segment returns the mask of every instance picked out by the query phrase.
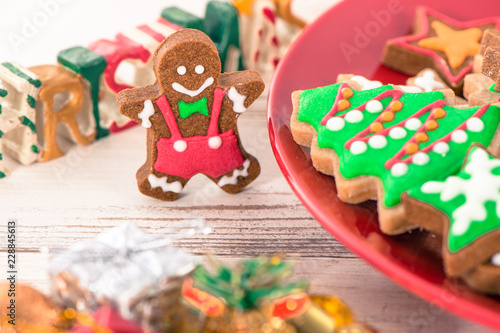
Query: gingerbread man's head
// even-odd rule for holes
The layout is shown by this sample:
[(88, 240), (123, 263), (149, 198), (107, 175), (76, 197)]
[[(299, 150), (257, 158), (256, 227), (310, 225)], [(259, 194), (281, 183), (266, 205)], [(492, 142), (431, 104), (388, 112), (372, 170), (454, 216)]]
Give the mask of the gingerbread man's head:
[(182, 100), (186, 102), (193, 102), (198, 100), (205, 96), (211, 96), (217, 85), (218, 79), (221, 72), (221, 62), (215, 45), (207, 35), (200, 31), (192, 29), (182, 29), (168, 37), (158, 48), (154, 56), (154, 68), (158, 85), (162, 93), (173, 100)]

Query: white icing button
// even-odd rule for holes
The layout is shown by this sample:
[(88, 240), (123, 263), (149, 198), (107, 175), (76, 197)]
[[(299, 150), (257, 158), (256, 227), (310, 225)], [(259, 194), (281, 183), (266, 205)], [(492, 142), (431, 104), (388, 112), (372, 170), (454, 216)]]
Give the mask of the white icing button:
[(495, 253), (491, 258), (491, 261), (492, 265), (496, 266), (500, 266), (500, 252)]
[(204, 71), (204, 67), (201, 65), (197, 65), (195, 68), (195, 72), (198, 74), (202, 74)]
[(417, 118), (412, 118), (407, 121), (406, 121), (405, 125), (404, 125), (407, 129), (416, 131), (417, 130), (422, 126), (422, 122)]
[(350, 148), (352, 154), (356, 155), (364, 153), (367, 149), (367, 146), (365, 142), (361, 141), (357, 141), (353, 142)]
[(473, 132), (479, 132), (483, 130), (484, 128), (484, 124), (482, 120), (476, 117), (472, 117), (474, 118), (470, 118), (466, 123), (467, 129)]
[(453, 132), (452, 133), (451, 138), (453, 142), (458, 143), (464, 143), (467, 141), (468, 137), (465, 131), (461, 130), (457, 130)]
[(394, 139), (400, 139), (404, 138), (407, 134), (406, 130), (404, 128), (400, 127), (394, 127), (396, 128), (392, 128), (389, 133), (389, 136)]
[(186, 74), (186, 70), (187, 71), (185, 66), (179, 66), (177, 69), (177, 73), (180, 75), (182, 75)]
[(187, 149), (187, 145), (186, 141), (182, 140), (179, 140), (175, 141), (173, 146), (176, 151), (179, 152), (183, 152)]
[(395, 127), (389, 131), (389, 136), (394, 139), (401, 139), (405, 137), (406, 135), (406, 130), (402, 127)]
[(220, 136), (216, 136), (209, 138), (208, 144), (211, 149), (219, 149), (221, 147), (222, 143), (222, 138), (221, 140)]
[(400, 177), (404, 175), (408, 172), (408, 166), (404, 163), (395, 163), (391, 169), (391, 171), (392, 175), (396, 177)]
[(343, 118), (333, 117), (328, 120), (326, 124), (327, 129), (328, 129), (331, 131), (338, 131), (344, 128), (345, 126), (345, 121)]
[(413, 156), (412, 161), (415, 164), (420, 165), (424, 165), (428, 163), (430, 159), (428, 155), (427, 154), (422, 152), (418, 152)]
[(353, 123), (357, 123), (363, 120), (363, 115), (361, 111), (357, 110), (351, 110), (353, 111), (349, 111), (345, 116), (345, 120), (348, 122)]
[(366, 105), (366, 110), (371, 113), (378, 113), (382, 111), (384, 109), (382, 104), (380, 101), (376, 100), (370, 100)]
[(449, 150), (450, 149), (448, 144), (444, 142), (439, 142), (433, 147), (433, 151), (439, 154), (446, 154)]
[(368, 143), (372, 148), (377, 149), (381, 149), (387, 146), (387, 140), (384, 136), (380, 135), (373, 135), (368, 141)]

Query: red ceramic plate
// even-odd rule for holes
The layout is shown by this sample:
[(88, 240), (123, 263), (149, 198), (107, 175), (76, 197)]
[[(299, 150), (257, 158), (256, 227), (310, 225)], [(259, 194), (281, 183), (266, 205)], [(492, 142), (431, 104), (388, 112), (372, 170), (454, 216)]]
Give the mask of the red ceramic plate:
[(500, 298), (486, 296), (472, 291), (459, 281), (446, 278), (443, 271), (440, 253), (441, 239), (424, 231), (392, 237), (382, 234), (378, 226), (375, 202), (356, 205), (345, 204), (337, 198), (334, 178), (318, 173), (312, 166), (308, 149), (299, 146), (293, 141), (289, 126), (290, 115), (292, 111), (291, 94), (294, 90), (313, 88), (334, 83), (338, 73), (355, 73), (387, 83), (404, 84), (406, 77), (381, 65), (380, 60), (385, 40), (410, 33), (416, 5), (426, 5), (459, 20), (472, 20), (500, 13), (500, 0), (464, 1), (444, 0), (345, 0), (328, 11), (313, 24), (309, 26), (291, 47), (280, 64), (271, 86), (268, 104), (268, 127), (275, 156), (282, 171), (292, 188), (303, 203), (322, 225), (349, 248), (399, 284), (421, 297), (456, 314), (493, 328), (500, 329)]

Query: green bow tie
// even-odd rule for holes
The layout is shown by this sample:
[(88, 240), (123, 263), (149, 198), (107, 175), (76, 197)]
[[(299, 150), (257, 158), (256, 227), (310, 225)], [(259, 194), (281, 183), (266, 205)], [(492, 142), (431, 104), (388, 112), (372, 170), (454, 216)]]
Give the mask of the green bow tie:
[(185, 119), (195, 113), (199, 113), (203, 115), (208, 115), (207, 100), (208, 99), (205, 97), (197, 101), (191, 103), (187, 103), (183, 101), (180, 101), (178, 105), (179, 107), (179, 111), (181, 119)]

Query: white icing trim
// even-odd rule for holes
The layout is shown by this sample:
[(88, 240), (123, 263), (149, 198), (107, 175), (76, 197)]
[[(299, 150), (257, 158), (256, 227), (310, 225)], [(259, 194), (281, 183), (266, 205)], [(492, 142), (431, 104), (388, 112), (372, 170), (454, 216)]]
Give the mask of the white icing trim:
[(152, 125), (150, 121), (150, 117), (155, 113), (155, 110), (151, 100), (146, 100), (144, 103), (144, 107), (142, 111), (138, 114), (138, 118), (141, 119), (141, 125), (146, 128), (150, 128)]
[(470, 155), (469, 160), (463, 170), (466, 174), (470, 175), (470, 179), (465, 179), (455, 176), (450, 176), (444, 181), (430, 181), (423, 184), (420, 190), (424, 193), (433, 194), (440, 194), (440, 200), (444, 202), (450, 201), (461, 195), (465, 196), (465, 203), (452, 212), (453, 221), (453, 225), (450, 231), (453, 234), (458, 236), (463, 234), (468, 231), (473, 221), (485, 221), (487, 217), (487, 212), (485, 206), (485, 202), (492, 202), (496, 203), (496, 214), (500, 217), (500, 176), (492, 174), (492, 170), (500, 166), (500, 160), (496, 159), (490, 159), (487, 153), (482, 149), (476, 149)]
[(341, 118), (333, 117), (328, 120), (326, 124), (327, 129), (331, 131), (338, 131), (344, 128), (345, 126), (345, 120)]
[(362, 121), (364, 117), (361, 111), (357, 110), (351, 110), (345, 115), (345, 119), (347, 122), (354, 123), (358, 123)]
[(417, 165), (423, 165), (427, 164), (430, 160), (429, 155), (423, 152), (417, 152), (412, 158), (412, 163), (416, 164)]
[(178, 152), (184, 152), (187, 148), (187, 142), (184, 140), (176, 140), (174, 143), (173, 148)]
[(391, 169), (391, 174), (396, 177), (399, 177), (405, 175), (408, 171), (409, 168), (408, 167), (405, 163), (395, 163)]
[(450, 148), (448, 144), (445, 142), (439, 142), (435, 144), (433, 148), (433, 151), (439, 154), (441, 154), (443, 155), (449, 152)]
[(242, 113), (246, 111), (246, 107), (244, 105), (245, 99), (246, 101), (247, 96), (241, 94), (237, 91), (235, 87), (231, 87), (228, 92), (228, 97), (233, 103), (233, 111), (237, 113)]
[(250, 160), (245, 160), (244, 164), (243, 162), (243, 166), (244, 168), (242, 170), (238, 169), (233, 170), (233, 172), (232, 176), (223, 176), (219, 181), (217, 186), (222, 187), (226, 185), (236, 185), (238, 181), (239, 176), (245, 177), (249, 176), (248, 169), (251, 163)]
[(418, 77), (415, 78), (414, 83), (416, 86), (421, 88), (426, 92), (430, 92), (435, 90), (444, 89), (445, 85), (442, 83), (436, 80), (436, 78), (433, 72), (429, 70), (428, 70), (424, 72), (422, 76)]
[(356, 141), (351, 144), (350, 150), (352, 154), (356, 155), (364, 153), (367, 149), (367, 146), (365, 142), (361, 141)]
[(222, 144), (222, 140), (220, 136), (213, 136), (215, 137), (210, 137), (208, 141), (208, 144), (210, 148), (215, 150), (220, 148)]
[(493, 256), (492, 255), (490, 262), (491, 260), (491, 264), (498, 267), (500, 266), (500, 252), (495, 253)]
[(179, 193), (182, 191), (183, 187), (181, 182), (179, 181), (175, 181), (171, 183), (167, 183), (167, 177), (158, 177), (153, 174), (148, 175), (148, 180), (150, 184), (151, 188), (161, 187), (163, 191), (164, 192), (168, 192)]
[(407, 133), (405, 129), (402, 127), (393, 127), (389, 132), (389, 136), (394, 139), (401, 139), (405, 137), (406, 137)]
[(387, 146), (387, 140), (385, 136), (381, 135), (373, 135), (368, 141), (368, 143), (372, 148), (377, 149), (381, 149)]
[(172, 88), (176, 91), (180, 93), (185, 94), (191, 97), (194, 97), (198, 95), (202, 92), (208, 87), (212, 85), (214, 82), (214, 77), (210, 77), (206, 79), (206, 81), (196, 90), (190, 90), (186, 88), (180, 84), (176, 82), (172, 83)]
[(368, 90), (380, 87), (383, 85), (380, 81), (372, 81), (362, 76), (356, 75), (357, 76), (353, 76), (350, 80), (352, 80), (360, 84), (362, 88), (362, 90)]
[(370, 100), (366, 105), (365, 110), (371, 113), (380, 113), (384, 108), (381, 102), (377, 100)]
[(405, 127), (410, 130), (415, 131), (419, 129), (422, 125), (422, 122), (417, 118), (411, 118), (405, 122), (404, 127)]
[(407, 93), (422, 93), (423, 91), (422, 89), (417, 86), (412, 86), (402, 85), (397, 86), (404, 92)]

